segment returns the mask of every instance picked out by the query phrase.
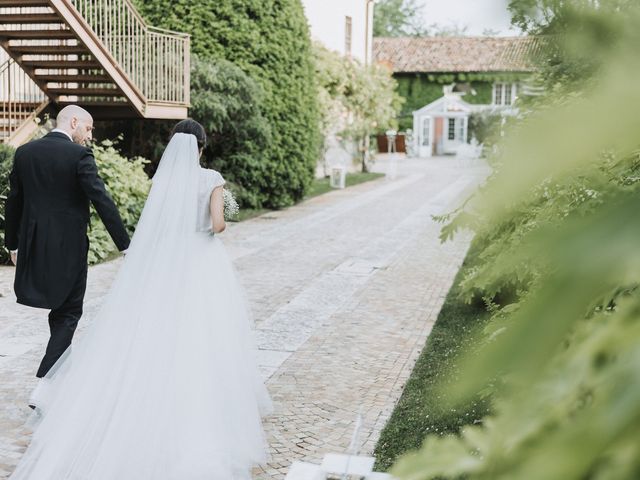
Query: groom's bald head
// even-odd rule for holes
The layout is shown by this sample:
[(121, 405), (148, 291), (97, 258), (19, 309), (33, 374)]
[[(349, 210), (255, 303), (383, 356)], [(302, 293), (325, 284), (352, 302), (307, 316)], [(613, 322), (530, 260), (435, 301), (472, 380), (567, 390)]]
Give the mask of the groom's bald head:
[(92, 139), (93, 123), (93, 119), (90, 113), (84, 109), (76, 105), (70, 105), (63, 108), (58, 114), (56, 118), (56, 128), (60, 129), (68, 133), (72, 138), (74, 142), (83, 145)]

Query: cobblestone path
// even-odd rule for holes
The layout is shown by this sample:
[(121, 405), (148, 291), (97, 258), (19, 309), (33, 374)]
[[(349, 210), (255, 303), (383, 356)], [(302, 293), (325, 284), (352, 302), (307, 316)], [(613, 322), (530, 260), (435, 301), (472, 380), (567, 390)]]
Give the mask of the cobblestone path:
[[(393, 180), (382, 179), (317, 197), (290, 209), (271, 213), (230, 227), (222, 238), (232, 256), (253, 308), (256, 323), (261, 368), (275, 403), (275, 413), (264, 421), (271, 447), (271, 463), (255, 471), (255, 479), (283, 479), (292, 460), (320, 461), (325, 452), (343, 452), (349, 444), (358, 411), (363, 414), (362, 452), (370, 453), (397, 400), (435, 320), (468, 247), (469, 235), (462, 235), (443, 245), (438, 242), (439, 227), (430, 216), (449, 211), (468, 195), (488, 173), (484, 165), (463, 165), (450, 157), (429, 160), (400, 160)], [(16, 305), (11, 289), (13, 269), (0, 266), (0, 479), (7, 479), (29, 441), (29, 434), (22, 426), (28, 415), (27, 398), (36, 381), (33, 376), (47, 339), (46, 312)], [(118, 268), (119, 260), (91, 268), (85, 310), (79, 333), (92, 319)], [(382, 172), (390, 168), (389, 162), (379, 161), (376, 168)]]

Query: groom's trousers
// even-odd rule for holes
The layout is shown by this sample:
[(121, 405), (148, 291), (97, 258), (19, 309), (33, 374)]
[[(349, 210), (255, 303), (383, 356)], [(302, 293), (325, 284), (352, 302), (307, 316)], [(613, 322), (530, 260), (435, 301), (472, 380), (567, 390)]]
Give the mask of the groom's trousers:
[(86, 289), (87, 275), (87, 268), (85, 264), (69, 295), (62, 305), (52, 310), (49, 315), (50, 337), (45, 354), (36, 375), (39, 378), (44, 377), (71, 344), (78, 322), (82, 315), (84, 297)]

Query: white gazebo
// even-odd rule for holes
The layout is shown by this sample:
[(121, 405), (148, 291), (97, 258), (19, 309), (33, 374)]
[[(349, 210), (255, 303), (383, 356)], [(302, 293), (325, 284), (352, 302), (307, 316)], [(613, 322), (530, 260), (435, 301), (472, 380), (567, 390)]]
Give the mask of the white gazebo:
[(445, 87), (445, 93), (443, 97), (413, 112), (413, 118), (415, 150), (419, 157), (429, 157), (437, 155), (455, 154), (459, 147), (467, 143), (468, 133), (468, 121), (470, 113), (477, 108), (461, 99), (461, 95), (453, 92)]

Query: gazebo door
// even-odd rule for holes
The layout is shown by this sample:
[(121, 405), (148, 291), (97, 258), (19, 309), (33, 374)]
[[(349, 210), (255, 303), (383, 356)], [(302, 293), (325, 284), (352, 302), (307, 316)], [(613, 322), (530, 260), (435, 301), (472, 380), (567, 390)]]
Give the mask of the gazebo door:
[(456, 153), (457, 147), (466, 142), (466, 118), (462, 117), (450, 117), (445, 119), (445, 129), (443, 137), (444, 143), (444, 153)]

